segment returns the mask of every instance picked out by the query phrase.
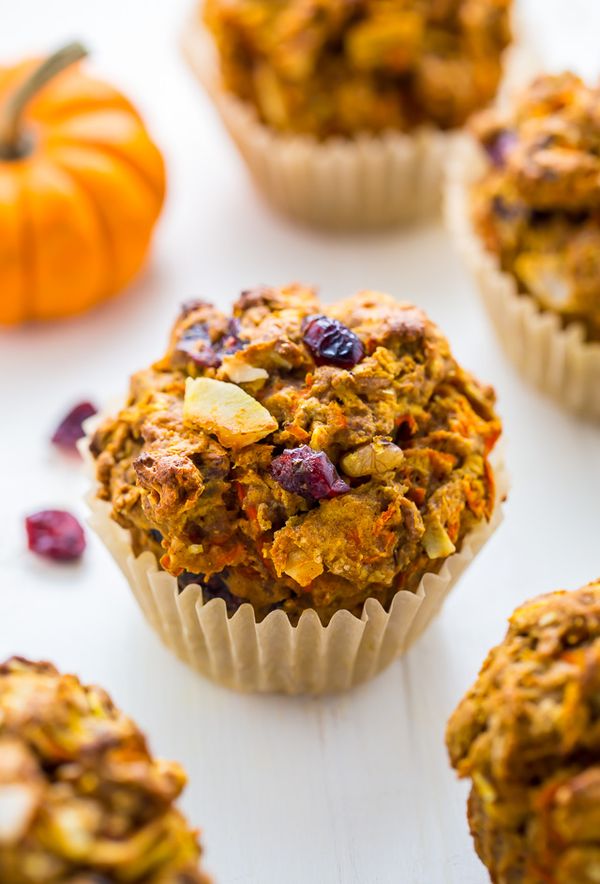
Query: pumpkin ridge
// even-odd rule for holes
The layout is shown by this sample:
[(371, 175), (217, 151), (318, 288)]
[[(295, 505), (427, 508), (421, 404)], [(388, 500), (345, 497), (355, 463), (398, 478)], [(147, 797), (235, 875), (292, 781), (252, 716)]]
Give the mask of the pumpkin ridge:
[[(130, 176), (134, 178), (137, 184), (142, 186), (157, 206), (154, 216), (155, 220), (159, 217), (162, 205), (163, 195), (148, 179), (149, 177), (129, 158), (110, 146), (106, 147), (100, 143), (96, 144), (89, 142), (87, 143), (74, 139), (56, 139), (53, 143), (48, 145), (48, 154), (54, 161), (62, 166), (64, 161), (58, 160), (62, 148), (73, 149), (79, 152), (96, 154), (109, 158), (112, 162), (119, 163)], [(71, 174), (77, 174), (71, 168)]]
[[(9, 256), (9, 285), (0, 290), (0, 314), (3, 321), (23, 323), (31, 319), (25, 303), (26, 293), (30, 288), (27, 270), (28, 265), (25, 250), (28, 239), (24, 218), (25, 191), (22, 168), (1, 168), (2, 178), (1, 185), (5, 194), (9, 188), (8, 200), (2, 204), (2, 214), (7, 216), (8, 224), (12, 223), (11, 236), (8, 241), (13, 245), (12, 260)], [(10, 311), (17, 310), (18, 315)]]
[[(49, 267), (56, 264), (56, 255), (52, 248), (52, 233), (49, 238), (45, 235), (56, 226), (56, 220), (49, 217), (48, 207), (61, 209), (68, 220), (69, 233), (74, 232), (76, 237), (75, 243), (82, 245), (92, 259), (87, 268), (87, 274), (83, 274), (78, 251), (69, 250), (73, 256), (74, 274), (72, 267), (66, 266), (67, 254), (63, 255), (63, 265), (68, 277), (80, 280), (78, 285), (70, 284), (72, 295), (71, 305), (75, 305), (67, 315), (76, 315), (96, 305), (101, 298), (101, 292), (105, 274), (104, 252), (99, 242), (99, 225), (95, 207), (64, 168), (47, 156), (26, 167), (25, 187), (28, 210), (28, 225), (29, 233), (28, 266), (31, 282), (33, 318), (50, 319), (55, 320), (65, 315), (62, 303), (56, 301), (52, 288), (58, 277), (49, 275)], [(59, 236), (58, 246), (64, 248), (65, 236), (62, 242)], [(58, 224), (62, 221), (59, 215)]]
[(35, 242), (34, 227), (31, 216), (30, 193), (26, 185), (26, 176), (30, 168), (28, 164), (24, 164), (18, 171), (19, 183), (19, 205), (21, 209), (20, 240), (20, 261), (23, 284), (22, 288), (23, 296), (23, 322), (32, 322), (36, 316), (35, 308), (37, 289), (34, 271), (35, 261)]
[(93, 209), (93, 214), (96, 219), (98, 231), (102, 241), (102, 250), (104, 254), (103, 264), (105, 269), (105, 279), (94, 300), (94, 304), (99, 303), (103, 298), (108, 297), (107, 293), (115, 291), (115, 275), (114, 271), (115, 261), (115, 251), (109, 229), (102, 209), (94, 195), (77, 174), (66, 163), (62, 163), (54, 154), (52, 158), (54, 163), (69, 179), (73, 184), (77, 192), (82, 195)]
[[(140, 174), (134, 165), (123, 160), (116, 154), (98, 147), (73, 140), (69, 142), (55, 142), (53, 150), (49, 149), (48, 154), (54, 163), (62, 169), (68, 169), (70, 177), (78, 179), (85, 190), (90, 196), (97, 211), (102, 217), (114, 259), (111, 264), (119, 269), (115, 275), (120, 279), (119, 290), (128, 285), (142, 269), (144, 255), (141, 255), (135, 270), (127, 272), (123, 279), (122, 272), (122, 262), (118, 256), (118, 252), (114, 245), (113, 232), (105, 217), (107, 212), (107, 208), (83, 181), (84, 173), (78, 168), (70, 165), (68, 154), (61, 155), (62, 150), (68, 151), (72, 150), (81, 155), (89, 154), (99, 156), (102, 161), (110, 160), (113, 165), (120, 163), (122, 172), (134, 181), (135, 189), (145, 194), (145, 200), (152, 212), (154, 221), (159, 217), (162, 204), (162, 200), (146, 182), (145, 177)], [(147, 244), (152, 236), (153, 224), (145, 236), (146, 245), (142, 252), (147, 252)]]
[[(87, 150), (99, 152), (121, 162), (125, 166), (141, 181), (145, 184), (161, 205), (165, 195), (165, 175), (163, 166), (160, 182), (156, 181), (139, 166), (134, 161), (126, 152), (122, 151), (115, 145), (109, 142), (87, 140), (81, 140), (75, 136), (61, 135), (60, 131), (53, 133), (47, 142), (47, 147), (51, 155), (54, 155), (54, 148), (59, 148), (63, 146), (76, 148), (80, 150)], [(159, 151), (146, 135), (142, 126), (141, 130), (147, 142), (145, 148), (156, 152), (162, 166), (162, 159)], [(156, 217), (161, 212), (159, 207)]]
[(42, 105), (34, 104), (25, 119), (51, 127), (61, 125), (72, 117), (80, 117), (98, 112), (113, 111), (127, 114), (143, 125), (143, 121), (139, 113), (124, 98), (122, 103), (118, 103), (118, 97), (107, 95), (101, 99), (92, 101), (80, 98), (58, 101), (52, 105), (47, 101)]

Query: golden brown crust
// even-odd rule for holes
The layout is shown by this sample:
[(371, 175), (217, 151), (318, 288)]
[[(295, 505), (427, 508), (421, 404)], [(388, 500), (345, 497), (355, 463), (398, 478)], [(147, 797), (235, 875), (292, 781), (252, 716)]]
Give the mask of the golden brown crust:
[(503, 269), (515, 277), (522, 291), (534, 296), (543, 308), (557, 313), (566, 321), (582, 321), (591, 340), (600, 339), (600, 88), (586, 86), (576, 75), (540, 76), (523, 94), (510, 112), (487, 111), (474, 121), (474, 132), (491, 157), (489, 168), (473, 190), (473, 210), (475, 223), (488, 248), (498, 255)]
[(138, 728), (115, 707), (107, 694), (97, 687), (81, 685), (74, 675), (61, 675), (50, 663), (34, 663), (15, 657), (0, 666), (0, 880), (12, 884), (89, 884), (108, 881), (150, 884), (210, 884), (198, 868), (200, 850), (196, 835), (173, 805), (185, 784), (185, 774), (179, 765), (153, 759)]
[(263, 121), (278, 131), (314, 134), (321, 138), (333, 135), (351, 136), (361, 131), (408, 130), (424, 122), (444, 128), (460, 127), (473, 111), (482, 108), (495, 96), (502, 70), (502, 52), (510, 40), (509, 15), (513, 0), (419, 0), (292, 0), (207, 0), (203, 5), (205, 19), (216, 39), (225, 87), (254, 105)]
[(600, 581), (572, 593), (558, 592), (535, 599), (514, 612), (505, 641), (490, 652), (477, 681), (451, 716), (446, 736), (451, 761), (461, 777), (471, 777), (473, 784), (469, 805), (469, 819), (478, 853), (498, 884), (589, 884), (597, 880), (600, 867), (600, 629)]
[[(262, 288), (243, 293), (230, 320), (205, 304), (188, 305), (176, 324), (165, 358), (133, 378), (128, 407), (98, 430), (92, 443), (103, 497), (112, 502), (114, 518), (131, 531), (135, 550), (151, 549), (184, 586), (198, 576), (207, 599), (219, 594), (233, 607), (249, 599), (259, 618), (280, 607), (295, 621), (306, 608), (315, 608), (325, 624), (340, 607), (360, 615), (366, 597), (378, 598), (386, 607), (401, 587), (413, 591), (426, 571), (436, 570), (475, 525), (490, 516), (494, 502), (494, 483), (487, 457), (500, 431), (492, 390), (480, 387), (452, 358), (446, 339), (422, 312), (380, 293), (364, 292), (329, 309), (321, 307), (312, 288), (293, 286), (280, 289)], [(222, 382), (226, 393), (241, 393), (277, 426), (257, 441), (237, 447), (214, 424), (189, 424), (183, 411), (188, 378), (204, 378)], [(345, 489), (339, 496), (313, 500), (282, 485), (273, 474), (273, 463), (280, 454), (303, 447), (324, 453), (338, 471)], [(304, 339), (305, 320), (313, 314), (326, 314), (346, 324), (363, 355), (352, 367), (317, 363)], [(193, 330), (195, 359), (190, 358), (188, 343)], [(241, 379), (232, 391), (231, 376)]]

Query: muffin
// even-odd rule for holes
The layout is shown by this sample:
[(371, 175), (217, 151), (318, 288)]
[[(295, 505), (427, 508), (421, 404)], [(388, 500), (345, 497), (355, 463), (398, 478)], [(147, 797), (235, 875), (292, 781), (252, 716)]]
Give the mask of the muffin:
[(468, 804), (469, 822), (477, 851), (496, 884), (591, 884), (600, 880), (600, 582), (595, 582), (575, 592), (554, 592), (527, 603), (513, 613), (505, 640), (490, 652), (475, 684), (452, 715), (446, 732), (451, 762), (461, 777), (471, 777), (472, 786)]
[[(257, 623), (266, 637), (277, 624), (293, 647), (292, 633), (308, 612), (306, 627), (322, 642), (350, 621), (356, 644), (365, 629), (365, 604), (376, 605), (369, 619), (387, 628), (394, 601), (399, 596), (400, 643), (388, 637), (386, 660), (400, 650), (423, 599), (423, 578), (443, 571), (444, 563), (469, 547), (480, 530), (488, 534), (498, 492), (488, 457), (501, 431), (492, 392), (457, 365), (441, 332), (419, 309), (369, 290), (325, 309), (311, 288), (293, 284), (282, 288), (257, 288), (243, 292), (229, 317), (202, 300), (184, 304), (163, 359), (133, 377), (126, 407), (96, 428), (89, 447), (95, 460), (99, 502), (127, 534), (127, 549), (144, 567), (125, 566), (137, 584), (137, 597), (154, 598), (154, 611), (143, 605), (154, 623), (162, 617), (156, 608), (157, 589), (149, 589), (141, 570), (160, 567), (162, 592), (169, 595), (168, 629), (160, 632), (173, 647), (173, 623), (187, 612), (186, 639), (198, 634), (197, 618), (219, 599), (223, 618), (240, 613), (249, 630), (247, 651), (257, 654), (259, 672), (266, 649), (257, 646)], [(289, 665), (275, 654), (273, 679)], [(363, 654), (382, 652), (372, 637)], [(304, 683), (301, 668), (285, 683)], [(193, 606), (180, 600), (194, 586)], [(189, 647), (176, 649), (189, 660), (193, 653)], [(205, 624), (202, 642), (211, 642)], [(347, 618), (331, 626), (341, 611)]]
[(179, 764), (154, 760), (138, 727), (114, 706), (109, 696), (100, 688), (82, 685), (74, 675), (62, 675), (49, 663), (12, 658), (0, 666), (0, 881), (12, 884), (99, 884), (103, 882), (139, 882), (145, 884), (210, 884), (197, 867), (201, 852), (196, 835), (173, 805), (185, 785), (185, 775)]
[(509, 109), (485, 111), (471, 123), (475, 142), (465, 147), (455, 164), (449, 199), (450, 220), (456, 229), (469, 262), (477, 276), (488, 307), (506, 351), (528, 379), (569, 407), (596, 418), (600, 417), (600, 169), (600, 86), (589, 87), (577, 76), (569, 73), (538, 77)]
[(188, 59), (216, 102), (218, 109), (260, 188), (271, 202), (300, 221), (331, 227), (373, 227), (427, 218), (439, 208), (443, 160), (451, 137), (473, 112), (487, 105), (496, 95), (502, 76), (505, 50), (511, 40), (510, 15), (513, 0), (404, 0), (399, 4), (384, 0), (205, 0), (184, 39)]

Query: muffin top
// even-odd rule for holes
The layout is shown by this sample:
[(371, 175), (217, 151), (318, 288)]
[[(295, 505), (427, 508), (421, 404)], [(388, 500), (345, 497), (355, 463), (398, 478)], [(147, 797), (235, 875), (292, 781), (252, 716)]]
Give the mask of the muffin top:
[(253, 105), (262, 121), (277, 131), (310, 134), (320, 138), (354, 135), (361, 132), (379, 133), (387, 129), (406, 131), (426, 123), (445, 129), (461, 126), (472, 112), (485, 106), (495, 95), (502, 73), (502, 53), (510, 40), (510, 0), (299, 0), (204, 0), (205, 21), (216, 38), (225, 88)]
[(472, 190), (475, 223), (489, 250), (499, 256), (502, 268), (515, 277), (522, 291), (534, 296), (542, 308), (556, 312), (566, 321), (577, 320), (583, 324), (590, 340), (600, 340), (600, 87), (590, 87), (572, 73), (537, 78), (509, 110), (484, 112), (473, 121), (473, 131), (489, 157), (488, 169)]
[(596, 881), (600, 843), (600, 582), (595, 582), (575, 592), (557, 592), (534, 599), (513, 612), (505, 640), (490, 652), (476, 682), (449, 720), (447, 742), (451, 760), (461, 776), (473, 779), (472, 811), (479, 823), (473, 827), (483, 857), (493, 869), (516, 867), (531, 877), (501, 878), (497, 880), (550, 881), (573, 884)]
[(185, 775), (179, 765), (153, 759), (138, 728), (116, 708), (103, 689), (82, 685), (74, 675), (61, 675), (50, 663), (34, 663), (15, 657), (0, 666), (0, 880), (14, 884), (98, 884), (121, 881), (159, 884), (209, 884), (197, 867), (200, 851), (196, 835), (173, 805), (185, 783)]
[(399, 588), (415, 589), (426, 570), (436, 570), (475, 524), (489, 517), (494, 505), (494, 481), (487, 457), (500, 432), (492, 390), (481, 386), (457, 365), (441, 332), (420, 310), (376, 292), (363, 292), (330, 308), (321, 307), (313, 289), (295, 285), (282, 288), (259, 288), (243, 292), (229, 318), (202, 300), (187, 304), (176, 322), (165, 358), (133, 377), (127, 407), (99, 428), (92, 439), (101, 496), (112, 503), (113, 517), (131, 532), (135, 552), (154, 550), (164, 568), (180, 578), (180, 587), (192, 581), (204, 586), (205, 599), (220, 595), (230, 605), (248, 599), (260, 618), (280, 607), (295, 620), (305, 608), (315, 608), (325, 624), (340, 607), (359, 614), (366, 598), (376, 597), (386, 606)]

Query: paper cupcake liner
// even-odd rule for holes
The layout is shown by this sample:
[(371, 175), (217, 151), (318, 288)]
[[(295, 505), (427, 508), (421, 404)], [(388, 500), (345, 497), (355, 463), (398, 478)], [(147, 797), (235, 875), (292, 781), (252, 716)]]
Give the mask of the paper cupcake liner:
[[(260, 122), (252, 106), (224, 90), (221, 85), (217, 55), (212, 39), (198, 19), (194, 18), (186, 27), (182, 40), (184, 53), (194, 73), (212, 98), (225, 125), (233, 139), (259, 189), (276, 208), (302, 223), (332, 229), (370, 229), (423, 221), (440, 215), (446, 157), (457, 134), (424, 126), (410, 135), (391, 131), (379, 136), (364, 134), (352, 139), (333, 138), (321, 143), (309, 136), (281, 135)], [(521, 63), (512, 70), (522, 70)]]
[[(429, 573), (422, 579), (416, 592), (398, 591), (387, 613), (376, 599), (367, 599), (361, 619), (344, 610), (337, 612), (325, 627), (314, 610), (302, 613), (297, 626), (293, 626), (284, 612), (275, 610), (257, 624), (252, 605), (245, 603), (229, 618), (223, 599), (213, 599), (204, 604), (200, 587), (192, 584), (179, 593), (176, 578), (160, 569), (155, 556), (147, 551), (137, 557), (132, 552), (129, 533), (111, 519), (111, 504), (96, 497), (96, 483), (86, 499), (91, 511), (89, 523), (104, 543), (123, 572), (146, 619), (167, 647), (186, 663), (214, 681), (239, 691), (320, 694), (345, 690), (376, 675), (410, 648), (435, 616), (451, 588), (503, 519), (501, 503), (505, 498), (509, 483), (501, 460), (495, 468), (497, 498), (491, 520), (478, 526), (464, 539), (461, 550), (446, 559), (439, 573)], [(80, 447), (93, 471), (93, 462), (85, 444)]]
[(469, 193), (471, 186), (485, 168), (485, 160), (474, 140), (465, 137), (455, 148), (449, 171), (445, 197), (445, 211), (447, 222), (462, 255), (476, 281), (484, 303), (505, 352), (526, 380), (573, 412), (592, 419), (600, 420), (600, 343), (586, 342), (584, 328), (577, 322), (564, 327), (558, 315), (540, 308), (532, 297), (519, 292), (516, 280), (500, 268), (498, 259), (486, 250), (471, 221)]

